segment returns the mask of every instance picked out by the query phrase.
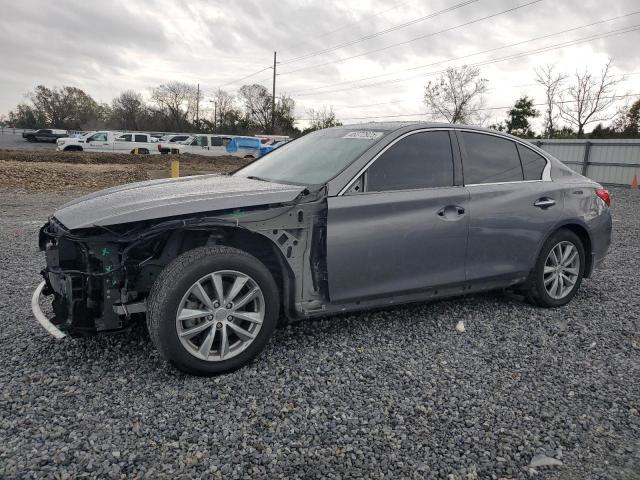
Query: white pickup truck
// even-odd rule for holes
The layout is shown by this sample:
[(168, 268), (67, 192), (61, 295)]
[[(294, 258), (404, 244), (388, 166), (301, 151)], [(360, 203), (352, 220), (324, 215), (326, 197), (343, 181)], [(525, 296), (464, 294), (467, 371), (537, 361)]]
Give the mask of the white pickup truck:
[(157, 139), (146, 133), (128, 133), (105, 131), (97, 131), (86, 137), (82, 138), (62, 138), (57, 141), (57, 151), (85, 151), (102, 152), (125, 153), (152, 154), (158, 154)]
[(255, 137), (240, 136), (232, 135), (229, 136), (216, 134), (197, 134), (191, 136), (185, 141), (173, 143), (167, 143), (161, 142), (158, 146), (157, 150), (161, 153), (187, 153), (208, 156), (219, 156), (228, 155), (251, 159), (258, 158), (261, 154), (261, 140)]

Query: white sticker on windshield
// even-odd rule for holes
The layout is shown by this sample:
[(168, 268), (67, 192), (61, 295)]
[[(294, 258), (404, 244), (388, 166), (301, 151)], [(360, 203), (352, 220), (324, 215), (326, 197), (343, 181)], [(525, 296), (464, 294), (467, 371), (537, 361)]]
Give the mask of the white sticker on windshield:
[(383, 132), (369, 131), (354, 131), (347, 134), (342, 138), (362, 139), (369, 140), (374, 140), (380, 138), (383, 134)]

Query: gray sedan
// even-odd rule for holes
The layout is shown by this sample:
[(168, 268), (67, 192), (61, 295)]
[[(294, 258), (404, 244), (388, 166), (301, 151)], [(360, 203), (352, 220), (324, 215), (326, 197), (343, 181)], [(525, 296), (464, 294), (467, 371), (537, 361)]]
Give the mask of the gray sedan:
[[(186, 372), (209, 375), (235, 370), (259, 355), (279, 322), (504, 288), (521, 290), (529, 301), (544, 308), (565, 306), (607, 253), (611, 234), (610, 197), (602, 186), (570, 170), (553, 157), (524, 140), (485, 129), (455, 125), (423, 123), (374, 123), (316, 131), (285, 145), (231, 175), (213, 175), (151, 181), (117, 187), (83, 197), (59, 208), (41, 230), (39, 242), (48, 262), (32, 302), (35, 318), (57, 338), (125, 330), (139, 319), (145, 319), (153, 342), (167, 360)], [(41, 294), (52, 296), (54, 316), (48, 319), (42, 312), (38, 301)]]

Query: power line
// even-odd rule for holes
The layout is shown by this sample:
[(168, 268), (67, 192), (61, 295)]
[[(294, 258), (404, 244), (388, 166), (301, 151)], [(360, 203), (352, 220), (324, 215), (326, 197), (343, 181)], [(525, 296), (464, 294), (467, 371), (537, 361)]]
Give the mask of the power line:
[(226, 86), (234, 84), (251, 77), (269, 69), (273, 68), (272, 66), (268, 66), (245, 76), (228, 82), (218, 86), (218, 89), (222, 88)]
[[(640, 25), (632, 25), (632, 26), (610, 31), (604, 34), (593, 35), (536, 49), (521, 53), (474, 63), (468, 66), (482, 66), (554, 50), (598, 39), (630, 33), (639, 29)], [(330, 84), (320, 87), (310, 88), (292, 92), (291, 95), (304, 96), (315, 94), (313, 93), (303, 93), (309, 91), (318, 90), (323, 88), (375, 78), (392, 74), (415, 70), (429, 66), (450, 62), (467, 58), (473, 56), (494, 51), (537, 40), (544, 37), (537, 38), (506, 46), (500, 47), (434, 63), (400, 70), (386, 74)], [(416, 78), (433, 75), (446, 72), (447, 69), (423, 73), (414, 76), (403, 78), (386, 80), (379, 82), (361, 85), (355, 85), (348, 87), (338, 89), (315, 92), (318, 94), (323, 94), (384, 85), (402, 82)], [(567, 32), (563, 31), (548, 36), (551, 36)]]
[[(342, 118), (339, 120), (356, 120), (379, 119), (401, 118), (408, 117), (431, 115), (438, 115), (438, 112), (419, 112), (419, 113), (387, 115), (379, 115), (359, 117), (354, 117)], [(471, 112), (488, 111), (508, 109), (513, 108), (513, 105), (506, 106), (484, 107), (471, 110)], [(606, 100), (617, 99), (640, 96), (640, 92), (635, 94), (615, 95), (617, 96), (602, 97), (601, 99)], [(566, 100), (564, 101), (554, 102), (558, 104), (576, 103), (576, 100)], [(532, 106), (544, 106), (548, 104), (545, 102), (533, 104)], [(313, 119), (306, 118), (296, 119), (299, 120), (308, 121)]]
[(470, 21), (451, 27), (427, 34), (423, 35), (404, 41), (396, 43), (383, 47), (371, 50), (354, 55), (313, 65), (306, 66), (296, 69), (283, 72), (279, 75), (285, 75), (317, 68), (333, 64), (338, 63), (387, 50), (414, 42), (418, 40), (422, 40), (428, 38), (447, 32), (451, 31), (508, 13), (538, 3), (543, 0), (534, 0), (527, 3), (514, 7), (486, 16)]
[(517, 46), (575, 31), (590, 27), (604, 23), (617, 20), (639, 14), (640, 10), (626, 14), (618, 16), (563, 30), (553, 33), (518, 42), (473, 53), (451, 59), (443, 60), (408, 68), (362, 78), (337, 82), (319, 87), (311, 87), (293, 92), (297, 93), (325, 88), (327, 87), (374, 79), (407, 71), (415, 70), (471, 57)]
[(337, 32), (346, 28), (352, 25), (363, 22), (366, 19), (375, 17), (396, 9), (413, 2), (416, 0), (411, 0), (397, 4), (393, 7), (374, 13), (364, 16), (358, 20), (353, 21), (345, 24), (337, 28), (316, 36), (311, 38), (322, 38)]
[(282, 62), (283, 65), (295, 62), (333, 51), (342, 48), (360, 43), (367, 40), (381, 36), (386, 34), (415, 24), (455, 10), (479, 1), (481, 0), (466, 0), (462, 2), (452, 6), (412, 20), (362, 37), (330, 47), (305, 54)]

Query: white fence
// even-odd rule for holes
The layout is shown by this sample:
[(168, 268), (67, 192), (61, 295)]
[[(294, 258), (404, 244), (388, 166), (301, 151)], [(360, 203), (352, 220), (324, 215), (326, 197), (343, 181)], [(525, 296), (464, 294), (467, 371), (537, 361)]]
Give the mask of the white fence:
[(561, 139), (532, 140), (532, 143), (548, 152), (574, 170), (602, 184), (619, 185), (630, 185), (635, 174), (640, 180), (640, 139), (585, 140)]

